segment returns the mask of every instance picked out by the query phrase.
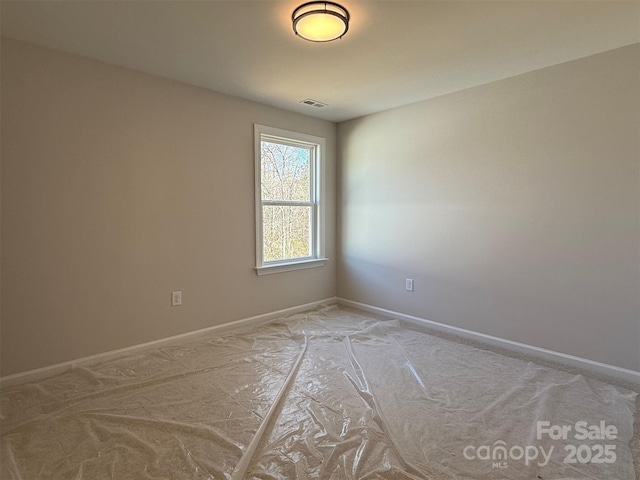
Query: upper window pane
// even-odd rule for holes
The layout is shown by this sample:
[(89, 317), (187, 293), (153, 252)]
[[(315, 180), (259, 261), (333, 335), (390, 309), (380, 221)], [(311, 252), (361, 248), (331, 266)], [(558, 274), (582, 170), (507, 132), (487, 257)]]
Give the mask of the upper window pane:
[(271, 141), (261, 141), (261, 167), (262, 201), (271, 201), (311, 202), (311, 169), (312, 147), (297, 146)]

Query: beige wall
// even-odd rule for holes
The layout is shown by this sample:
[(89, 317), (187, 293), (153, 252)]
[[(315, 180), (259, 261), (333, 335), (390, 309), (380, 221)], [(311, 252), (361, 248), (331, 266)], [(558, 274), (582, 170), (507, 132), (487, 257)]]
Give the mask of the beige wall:
[[(2, 39), (2, 223), (2, 358), (2, 376), (335, 296), (336, 255), (340, 255), (337, 289), (342, 297), (460, 327), (640, 371), (640, 50), (636, 45), (349, 122), (339, 125), (339, 252), (334, 251), (334, 157), (328, 157), (328, 267), (259, 277), (254, 272), (253, 122), (326, 137), (329, 152), (336, 150), (335, 124), (11, 40)], [(171, 290), (183, 290), (184, 306), (169, 305)], [(415, 278), (415, 293), (404, 292), (404, 278)]]
[[(74, 56), (2, 39), (2, 376), (335, 296), (335, 124)], [(258, 277), (255, 273), (253, 127), (254, 122), (327, 138), (327, 251), (330, 261), (322, 268)], [(183, 307), (170, 307), (170, 291), (183, 290)]]
[[(338, 296), (467, 329), (640, 371), (640, 48), (635, 45), (340, 124), (338, 130), (339, 253)], [(415, 292), (404, 291), (404, 278), (415, 278)]]

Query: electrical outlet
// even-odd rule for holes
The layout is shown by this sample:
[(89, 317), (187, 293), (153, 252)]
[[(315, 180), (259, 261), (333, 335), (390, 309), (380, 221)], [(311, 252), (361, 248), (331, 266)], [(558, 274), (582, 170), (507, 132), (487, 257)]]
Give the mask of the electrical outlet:
[(413, 292), (414, 288), (414, 280), (409, 278), (407, 278), (405, 282), (405, 287), (406, 291), (408, 291)]
[(171, 305), (174, 306), (178, 306), (182, 305), (182, 292), (180, 291), (175, 291), (171, 293)]

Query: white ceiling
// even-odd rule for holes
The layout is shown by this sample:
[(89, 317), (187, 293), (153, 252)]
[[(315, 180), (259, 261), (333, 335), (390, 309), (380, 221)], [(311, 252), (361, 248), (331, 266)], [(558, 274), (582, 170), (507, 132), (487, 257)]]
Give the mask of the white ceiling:
[[(640, 42), (640, 1), (590, 0), (518, 1), (342, 0), (352, 17), (349, 33), (341, 40), (319, 45), (296, 38), (291, 29), (291, 12), (305, 0), (149, 1), (44, 1), (4, 0), (0, 3), (2, 35), (84, 56), (333, 121), (340, 121), (426, 99), (634, 43)], [(323, 109), (298, 103), (308, 97), (329, 104)]]

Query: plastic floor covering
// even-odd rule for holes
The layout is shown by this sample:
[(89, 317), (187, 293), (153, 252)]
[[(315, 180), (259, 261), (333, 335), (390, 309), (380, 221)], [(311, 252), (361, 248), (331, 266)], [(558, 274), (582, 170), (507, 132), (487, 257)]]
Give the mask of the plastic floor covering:
[(580, 375), (575, 375), (410, 329), (395, 320), (382, 321), (353, 311), (332, 307), (283, 319), (261, 326), (133, 354), (86, 368), (79, 368), (43, 381), (6, 388), (0, 394), (0, 478), (5, 479), (332, 479), (565, 479), (636, 480), (629, 442), (632, 438), (636, 393)]

